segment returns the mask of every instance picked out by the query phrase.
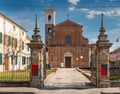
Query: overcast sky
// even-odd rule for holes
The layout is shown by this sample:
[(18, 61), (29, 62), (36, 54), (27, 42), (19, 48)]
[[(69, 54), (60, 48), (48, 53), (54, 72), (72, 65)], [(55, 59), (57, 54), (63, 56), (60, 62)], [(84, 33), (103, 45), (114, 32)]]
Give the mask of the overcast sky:
[(0, 0), (0, 12), (2, 13), (17, 23), (28, 31), (27, 34), (30, 38), (33, 33), (33, 31), (35, 24), (35, 15), (38, 14), (39, 26), (41, 32), (40, 33), (44, 42), (45, 38), (44, 30), (45, 26), (45, 20), (44, 9), (48, 8), (52, 9), (51, 8), (56, 10), (56, 24), (60, 23), (66, 20), (67, 19), (67, 15), (69, 15), (69, 19), (79, 24), (83, 25), (83, 35), (88, 38), (90, 43), (94, 43), (97, 38), (99, 34), (100, 25), (101, 21), (101, 13), (104, 13), (104, 25), (107, 35), (108, 33), (108, 40), (109, 38), (110, 42), (115, 43), (114, 45), (118, 45), (113, 48), (119, 47), (118, 43), (115, 42), (118, 37), (120, 37), (120, 0)]

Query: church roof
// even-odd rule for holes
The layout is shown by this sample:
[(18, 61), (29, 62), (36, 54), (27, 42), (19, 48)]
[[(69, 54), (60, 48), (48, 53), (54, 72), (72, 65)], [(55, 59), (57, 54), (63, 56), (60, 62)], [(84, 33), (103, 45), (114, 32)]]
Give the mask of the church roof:
[(56, 27), (81, 27), (82, 29), (83, 26), (74, 22), (70, 20), (65, 20), (65, 21), (56, 25)]

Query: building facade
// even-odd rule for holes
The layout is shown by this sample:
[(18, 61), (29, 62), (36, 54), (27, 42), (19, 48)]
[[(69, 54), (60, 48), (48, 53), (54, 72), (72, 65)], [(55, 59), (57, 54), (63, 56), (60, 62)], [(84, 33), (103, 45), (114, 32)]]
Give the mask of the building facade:
[(48, 63), (53, 67), (64, 67), (68, 68), (75, 67), (88, 67), (89, 65), (89, 50), (88, 39), (86, 38), (82, 35), (83, 31), (83, 29), (82, 31), (83, 26), (72, 21), (68, 19), (65, 21), (56, 25), (55, 24), (55, 14), (56, 16), (55, 10), (51, 9), (46, 9), (45, 12), (45, 32), (46, 44), (48, 48)]
[(111, 67), (115, 68), (113, 67), (118, 68), (120, 67), (120, 48), (118, 48), (116, 49), (111, 52), (110, 53), (110, 63)]
[(26, 43), (30, 41), (30, 39), (26, 34), (27, 31), (22, 27), (4, 15), (0, 13), (0, 71), (5, 71), (16, 70), (21, 69), (19, 70), (26, 69), (29, 62), (29, 58), (30, 52), (26, 44)]

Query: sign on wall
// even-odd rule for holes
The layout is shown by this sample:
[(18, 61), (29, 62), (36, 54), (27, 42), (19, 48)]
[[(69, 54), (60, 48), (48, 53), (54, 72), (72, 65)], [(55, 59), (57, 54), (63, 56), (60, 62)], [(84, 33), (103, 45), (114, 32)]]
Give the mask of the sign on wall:
[(107, 76), (107, 64), (101, 64), (100, 69), (101, 76)]
[(32, 76), (38, 76), (38, 64), (32, 64)]

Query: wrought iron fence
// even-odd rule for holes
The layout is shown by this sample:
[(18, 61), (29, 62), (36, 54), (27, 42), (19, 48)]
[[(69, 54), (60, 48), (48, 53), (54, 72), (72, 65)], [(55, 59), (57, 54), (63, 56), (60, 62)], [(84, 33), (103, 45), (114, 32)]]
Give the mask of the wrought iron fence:
[(25, 69), (27, 70), (14, 70), (10, 71), (0, 72), (0, 81), (30, 81), (31, 80), (31, 76), (30, 72), (31, 74), (30, 69)]
[(0, 65), (0, 68), (2, 68), (0, 71), (0, 79), (1, 83), (3, 81), (30, 81), (31, 79), (31, 72), (30, 68), (31, 70), (30, 58), (26, 57), (24, 58), (21, 56), (17, 57), (19, 56), (14, 56), (14, 58), (13, 58), (8, 57), (4, 58), (4, 61), (2, 65)]

